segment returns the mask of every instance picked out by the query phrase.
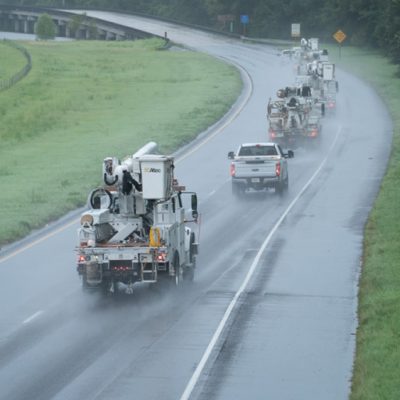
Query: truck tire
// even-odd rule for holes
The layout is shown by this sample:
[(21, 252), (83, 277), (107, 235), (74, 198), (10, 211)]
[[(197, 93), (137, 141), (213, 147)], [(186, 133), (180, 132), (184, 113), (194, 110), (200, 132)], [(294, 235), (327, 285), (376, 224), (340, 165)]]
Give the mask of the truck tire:
[(117, 286), (114, 281), (110, 280), (103, 280), (102, 284), (101, 285), (101, 292), (104, 297), (117, 297), (118, 293)]
[(275, 193), (279, 195), (282, 195), (283, 193), (283, 186), (281, 182), (280, 182), (276, 184), (275, 187)]
[(195, 233), (193, 232), (191, 232), (190, 237), (189, 254), (189, 261), (191, 264), (195, 264), (195, 260), (196, 260), (194, 247), (195, 241)]
[(288, 176), (284, 181), (277, 183), (275, 187), (275, 191), (277, 194), (282, 196), (283, 195), (288, 191), (289, 182), (288, 181)]
[(178, 253), (175, 253), (173, 261), (173, 265), (175, 272), (175, 276), (171, 277), (173, 282), (174, 286), (179, 287), (183, 284), (183, 268), (180, 264), (179, 260), (179, 256)]
[(232, 183), (232, 195), (239, 198), (243, 196), (245, 189), (243, 185), (233, 182)]
[(284, 182), (284, 191), (287, 192), (289, 188), (289, 177), (287, 176)]
[(86, 277), (84, 274), (81, 279), (82, 279), (82, 291), (85, 293), (89, 293), (93, 292), (93, 289), (89, 286), (87, 282)]
[(194, 281), (195, 271), (195, 266), (193, 263), (190, 267), (186, 267), (185, 269), (184, 276), (184, 280), (189, 282), (193, 282)]

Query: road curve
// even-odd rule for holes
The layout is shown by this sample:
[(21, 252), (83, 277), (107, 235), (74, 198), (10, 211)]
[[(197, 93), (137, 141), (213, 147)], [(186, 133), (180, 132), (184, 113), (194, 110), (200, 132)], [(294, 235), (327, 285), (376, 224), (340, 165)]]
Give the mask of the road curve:
[(337, 117), (324, 121), (323, 142), (319, 151), (298, 150), (290, 164), (290, 192), (283, 199), (272, 193), (251, 195), (238, 202), (231, 196), (227, 153), (243, 141), (262, 141), (266, 139), (266, 103), (279, 87), (293, 83), (293, 67), (279, 59), (272, 48), (238, 41), (169, 24), (123, 15), (88, 11), (87, 14), (163, 35), (166, 31), (171, 40), (224, 59), (241, 67), (251, 79), (251, 90), (240, 99), (234, 116), (203, 139), (179, 154), (175, 175), (189, 188), (198, 192), (202, 217), (200, 255), (195, 283), (175, 292), (156, 287), (138, 286), (133, 295), (110, 301), (81, 294), (75, 266), (76, 221), (49, 229), (28, 245), (24, 243), (0, 254), (0, 299), (3, 305), (0, 321), (0, 399), (202, 399), (346, 399), (349, 393), (356, 329), (357, 290), (364, 224), (378, 190), (389, 157), (392, 131), (391, 122), (383, 104), (373, 91), (358, 79), (339, 70), (340, 91)]

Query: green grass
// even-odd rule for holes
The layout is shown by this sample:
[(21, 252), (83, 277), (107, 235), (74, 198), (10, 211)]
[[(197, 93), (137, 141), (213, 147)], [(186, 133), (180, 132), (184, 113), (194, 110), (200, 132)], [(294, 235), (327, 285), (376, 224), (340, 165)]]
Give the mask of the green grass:
[(17, 49), (9, 45), (5, 42), (0, 40), (0, 81), (9, 79), (23, 68), (27, 62), (27, 61), (23, 54)]
[(342, 47), (340, 60), (337, 48), (331, 48), (331, 55), (339, 66), (359, 76), (372, 85), (381, 96), (390, 111), (394, 125), (393, 147), (388, 169), (379, 194), (365, 229), (364, 251), (359, 296), (359, 327), (357, 333), (357, 344), (351, 400), (400, 400), (400, 80), (395, 75), (398, 68), (374, 51), (347, 47)]
[(188, 51), (161, 51), (162, 41), (152, 39), (132, 42), (42, 42), (24, 42), (23, 46), (31, 53), (33, 67), (29, 75), (12, 88), (0, 94), (0, 174), (2, 227), (0, 231), (0, 243), (6, 243), (24, 236), (32, 230), (84, 204), (90, 189), (101, 184), (101, 163), (104, 158), (111, 155), (122, 157), (135, 151), (148, 141), (156, 141), (163, 153), (170, 153), (193, 138), (227, 112), (242, 88), (240, 76), (236, 69), (208, 56)]

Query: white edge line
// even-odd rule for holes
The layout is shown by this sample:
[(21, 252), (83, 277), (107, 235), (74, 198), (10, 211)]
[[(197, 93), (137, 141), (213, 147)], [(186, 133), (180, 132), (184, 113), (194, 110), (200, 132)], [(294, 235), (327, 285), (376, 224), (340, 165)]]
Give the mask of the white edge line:
[(222, 318), (197, 367), (187, 385), (180, 399), (181, 400), (188, 400), (197, 383), (204, 368), (233, 310), (240, 296), (243, 292), (248, 284), (258, 265), (260, 259), (271, 239), (288, 214), (303, 194), (318, 175), (325, 164), (343, 128), (339, 125), (335, 138), (330, 147), (326, 156), (312, 176), (292, 201), (276, 223), (268, 235), (265, 239), (253, 261), (245, 278), (242, 284), (231, 301)]
[(40, 310), (41, 311), (38, 311), (23, 321), (23, 324), (26, 324), (30, 322), (39, 316), (44, 312)]

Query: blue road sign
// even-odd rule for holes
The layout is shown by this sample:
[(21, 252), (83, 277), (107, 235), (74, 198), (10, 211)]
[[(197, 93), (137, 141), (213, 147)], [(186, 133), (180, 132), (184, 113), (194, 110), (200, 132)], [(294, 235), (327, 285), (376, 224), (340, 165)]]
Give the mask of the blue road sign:
[(243, 24), (248, 24), (249, 22), (249, 16), (247, 15), (240, 15), (240, 22)]

